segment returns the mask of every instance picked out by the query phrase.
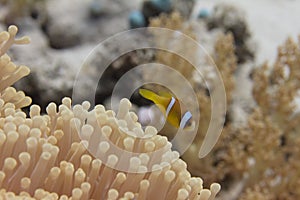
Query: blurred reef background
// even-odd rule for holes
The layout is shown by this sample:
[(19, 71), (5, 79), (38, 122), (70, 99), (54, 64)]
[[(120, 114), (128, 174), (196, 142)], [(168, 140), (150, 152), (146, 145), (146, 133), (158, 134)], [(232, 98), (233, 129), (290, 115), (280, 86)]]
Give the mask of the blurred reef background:
[[(97, 104), (103, 104), (108, 110), (111, 101), (119, 101), (119, 99), (111, 99), (112, 92), (119, 79), (127, 72), (137, 66), (145, 63), (156, 62), (169, 66), (182, 74), (192, 85), (199, 103), (201, 116), (197, 136), (190, 147), (181, 157), (187, 164), (187, 168), (191, 175), (201, 177), (205, 188), (218, 182), (223, 188), (215, 199), (234, 200), (300, 200), (300, 92), (300, 24), (298, 24), (300, 3), (295, 0), (276, 0), (248, 1), (228, 0), (224, 1), (212, 0), (90, 0), (0, 0), (0, 31), (6, 31), (9, 26), (13, 24), (19, 27), (18, 37), (29, 36), (31, 40), (30, 44), (13, 46), (6, 52), (17, 65), (25, 64), (31, 71), (29, 75), (14, 84), (15, 89), (22, 91), (32, 99), (32, 104), (40, 105), (41, 113), (46, 113), (46, 108), (51, 101), (59, 105), (64, 97), (71, 97), (75, 78), (89, 53), (97, 44), (113, 35), (126, 30), (144, 27), (159, 27), (180, 31), (200, 43), (214, 61), (223, 79), (226, 92), (227, 107), (224, 128), (218, 142), (209, 155), (202, 159), (198, 159), (198, 151), (202, 143), (211, 118), (210, 95), (207, 91), (213, 91), (214, 78), (211, 74), (211, 66), (206, 58), (197, 56), (197, 49), (192, 49), (180, 41), (165, 45), (188, 53), (202, 64), (204, 83), (190, 63), (176, 55), (169, 52), (146, 49), (131, 51), (112, 62), (99, 81), (95, 100)], [(142, 123), (146, 123), (150, 103), (135, 92), (130, 100)], [(92, 81), (87, 76), (97, 76), (97, 68), (86, 72), (86, 83), (80, 90), (83, 102)], [(142, 70), (136, 72), (136, 77), (145, 81), (150, 80), (152, 76), (160, 76), (160, 73)], [(175, 131), (173, 127), (167, 125), (158, 133), (171, 139)], [(120, 50), (114, 46), (107, 46), (105, 50), (108, 54), (117, 55)], [(162, 45), (168, 36), (154, 35), (154, 41)], [(157, 91), (166, 89), (158, 85), (146, 85), (147, 88)], [(169, 82), (178, 86), (179, 90), (184, 90), (180, 84), (170, 77)], [(139, 80), (128, 83), (128, 88), (138, 86)], [(101, 69), (101, 54), (96, 61)], [(24, 111), (30, 115), (30, 109), (25, 106)], [(154, 110), (152, 115), (159, 116)], [(137, 43), (144, 42), (138, 39)]]

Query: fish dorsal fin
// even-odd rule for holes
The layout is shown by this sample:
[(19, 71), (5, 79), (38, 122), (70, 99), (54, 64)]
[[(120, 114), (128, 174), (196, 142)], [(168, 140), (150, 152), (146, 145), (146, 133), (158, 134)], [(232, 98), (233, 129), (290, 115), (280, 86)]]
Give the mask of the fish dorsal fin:
[(139, 94), (145, 98), (157, 104), (159, 100), (159, 95), (158, 95), (152, 91), (147, 89), (141, 89), (143, 88), (139, 89)]
[(158, 94), (160, 96), (168, 98), (172, 98), (173, 96), (170, 92), (164, 91), (159, 91)]
[(139, 93), (145, 98), (155, 103), (155, 104), (165, 116), (167, 115), (166, 111), (170, 101), (171, 98), (172, 100), (172, 96), (168, 97), (162, 96), (150, 90), (146, 89), (139, 89)]

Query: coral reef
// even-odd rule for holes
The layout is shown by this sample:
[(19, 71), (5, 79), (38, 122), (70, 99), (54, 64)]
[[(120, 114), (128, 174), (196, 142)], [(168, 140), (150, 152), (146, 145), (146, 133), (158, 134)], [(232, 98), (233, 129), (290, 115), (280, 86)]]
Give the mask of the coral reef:
[[(224, 127), (220, 138), (213, 150), (209, 155), (202, 159), (205, 164), (200, 164), (199, 160), (195, 160), (193, 156), (203, 143), (204, 135), (207, 131), (211, 118), (211, 100), (209, 94), (207, 96), (207, 90), (203, 89), (197, 92), (197, 96), (200, 107), (201, 117), (199, 123), (199, 127), (197, 135), (193, 144), (189, 149), (182, 157), (186, 161), (190, 163), (189, 168), (193, 174), (202, 175), (205, 180), (209, 182), (213, 182), (216, 180), (223, 181), (234, 174), (236, 174), (235, 167), (231, 166), (236, 162), (230, 162), (225, 159), (226, 151), (228, 143), (223, 142), (226, 141), (231, 142), (235, 129), (232, 125), (233, 121), (231, 119), (231, 108), (233, 101), (233, 92), (235, 88), (235, 79), (233, 75), (236, 68), (236, 58), (234, 51), (233, 38), (231, 34), (226, 35), (220, 35), (215, 44), (212, 56), (220, 72), (226, 90), (227, 106), (228, 109), (226, 115)], [(232, 159), (231, 155), (228, 156)], [(208, 81), (209, 77), (207, 77)]]
[[(211, 116), (211, 100), (207, 90), (214, 91), (214, 79), (211, 75), (211, 68), (213, 67), (210, 62), (207, 61), (207, 58), (200, 58), (197, 53), (198, 49), (194, 49), (190, 47), (178, 40), (174, 48), (179, 48), (180, 51), (188, 51), (191, 58), (200, 60), (203, 59), (203, 63), (200, 63), (206, 68), (203, 68), (203, 77), (199, 77), (199, 75), (192, 64), (183, 59), (178, 55), (163, 51), (157, 51), (155, 59), (156, 57), (157, 62), (164, 64), (173, 68), (186, 78), (191, 84), (196, 93), (201, 115), (197, 135), (192, 144), (182, 156), (185, 161), (189, 163), (188, 167), (192, 174), (203, 177), (207, 183), (213, 182), (216, 180), (222, 181), (231, 171), (231, 164), (220, 161), (222, 155), (225, 147), (222, 141), (218, 142), (213, 151), (206, 157), (202, 159), (195, 158), (201, 145), (202, 144), (210, 122)], [(233, 38), (231, 34), (222, 34), (217, 37), (211, 54), (214, 61), (220, 72), (225, 87), (228, 107), (232, 104), (232, 97), (235, 86), (234, 73), (237, 67), (236, 58), (234, 50)], [(180, 31), (197, 41), (197, 34), (192, 24), (184, 21), (180, 14), (176, 12), (169, 15), (161, 15), (160, 17), (152, 19), (150, 25), (156, 27), (161, 27)], [(169, 45), (166, 38), (169, 36), (156, 35), (156, 41), (162, 45)], [(230, 125), (226, 126), (224, 129), (221, 137), (231, 137), (229, 135), (233, 132)], [(179, 89), (184, 90), (181, 83), (170, 78), (169, 82), (176, 85)], [(171, 138), (172, 136), (170, 129), (166, 129), (161, 132)], [(148, 76), (153, 76), (146, 70), (144, 77), (147, 81)], [(200, 80), (204, 79), (208, 81), (208, 85), (206, 85)], [(230, 108), (227, 114), (227, 116), (230, 116)], [(162, 90), (156, 86), (155, 90)]]
[(298, 188), (299, 182), (299, 147), (300, 143), (299, 132), (299, 114), (296, 101), (298, 97), (299, 85), (300, 46), (290, 38), (278, 49), (278, 55), (273, 67), (266, 63), (262, 66), (254, 71), (253, 77), (254, 81), (253, 90), (253, 95), (258, 105), (258, 107), (249, 118), (248, 126), (241, 136), (246, 153), (246, 157), (253, 160), (252, 165), (250, 165), (247, 173), (249, 177), (246, 183), (250, 189), (243, 194), (242, 199), (255, 199), (250, 193), (259, 193), (265, 199), (300, 199), (300, 192)]
[[(163, 14), (156, 18), (153, 18), (150, 22), (150, 27), (158, 27), (165, 28), (173, 30), (180, 30), (181, 32), (194, 39), (196, 39), (196, 35), (192, 32), (192, 28), (189, 24), (185, 24), (183, 19), (179, 12), (174, 12), (169, 15)], [(170, 52), (164, 51), (158, 51), (155, 56), (155, 58), (159, 63), (164, 64), (173, 68), (179, 71), (182, 75), (188, 79), (192, 77), (193, 67), (189, 62), (190, 61), (185, 60), (178, 55)], [(178, 48), (180, 51), (184, 50), (191, 55), (194, 55), (196, 50), (184, 44), (179, 40), (176, 44), (172, 44), (172, 48), (174, 49)], [(161, 46), (167, 46), (169, 42), (170, 35), (155, 35), (155, 42), (163, 45)], [(194, 56), (194, 60), (197, 58)]]
[[(188, 164), (189, 169), (193, 175), (199, 175), (208, 183), (216, 181), (223, 183), (227, 186), (223, 191), (229, 190), (221, 196), (226, 199), (236, 199), (247, 200), (262, 199), (266, 200), (299, 199), (300, 193), (298, 189), (299, 181), (299, 131), (299, 85), (300, 46), (290, 38), (283, 45), (278, 48), (278, 57), (273, 65), (266, 63), (262, 66), (255, 69), (253, 73), (253, 97), (256, 103), (254, 109), (250, 111), (245, 124), (237, 126), (231, 117), (231, 109), (235, 104), (234, 91), (236, 87), (234, 73), (237, 67), (237, 59), (235, 55), (234, 36), (230, 34), (220, 36), (215, 43), (212, 56), (222, 76), (227, 96), (227, 104), (228, 108), (227, 119), (221, 137), (211, 153), (200, 161), (193, 156), (197, 154), (199, 146), (203, 140), (202, 133), (207, 130), (211, 113), (210, 106), (210, 99), (202, 85), (199, 89), (199, 83), (192, 78), (193, 68), (187, 64), (181, 65), (180, 57), (173, 55), (168, 60), (166, 53), (158, 53), (156, 59), (179, 71), (192, 82), (197, 93), (201, 114), (198, 134), (193, 143), (182, 157)], [(153, 25), (182, 31), (191, 36), (196, 36), (192, 29), (186, 30), (186, 23), (174, 14), (168, 17), (162, 16), (152, 21)], [(177, 47), (186, 50), (191, 50), (184, 44), (177, 43)], [(163, 42), (163, 38), (158, 38), (158, 42)]]
[(181, 16), (182, 16), (187, 19), (189, 18), (193, 9), (195, 2), (195, 0), (147, 0), (143, 1), (142, 7), (140, 12), (146, 21), (145, 25), (149, 25), (151, 19), (157, 17), (162, 14), (169, 14), (173, 12), (179, 12)]
[[(63, 98), (61, 106), (51, 102), (47, 108), (47, 114), (40, 114), (41, 108), (37, 105), (31, 105), (28, 118), (21, 108), (30, 104), (30, 98), (21, 93), (16, 93), (10, 85), (30, 72), (26, 66), (17, 66), (11, 62), (9, 57), (6, 53), (11, 44), (28, 43), (27, 37), (17, 40), (13, 39), (18, 29), (14, 26), (10, 26), (8, 32), (0, 32), (0, 48), (1, 56), (0, 68), (1, 86), (0, 153), (0, 164), (1, 168), (0, 175), (0, 197), (6, 199), (111, 199), (174, 199), (181, 200), (188, 199), (213, 200), (220, 189), (220, 185), (215, 183), (211, 185), (210, 189), (203, 189), (201, 178), (191, 177), (185, 162), (178, 158), (178, 153), (171, 151), (171, 146), (165, 137), (158, 135), (156, 129), (150, 126), (143, 130), (138, 122), (135, 113), (129, 111), (131, 104), (126, 98), (122, 100), (117, 114), (101, 105), (91, 108), (88, 102), (72, 106), (71, 98)], [(123, 155), (115, 154), (113, 147), (118, 147), (126, 156), (126, 152), (139, 153), (129, 159)], [(162, 149), (158, 157), (151, 157), (151, 152)], [(128, 172), (118, 170), (121, 166), (126, 168)]]
[(25, 16), (30, 16), (38, 21), (39, 24), (42, 25), (46, 22), (47, 18), (46, 8), (45, 3), (47, 1), (41, 0), (31, 0), (13, 1), (9, 1), (4, 0), (0, 1), (0, 6), (3, 6), (9, 8), (0, 14), (0, 20), (2, 20), (8, 25), (16, 23), (20, 19)]
[(207, 20), (207, 25), (208, 29), (220, 28), (226, 32), (230, 32), (234, 35), (235, 48), (235, 52), (237, 56), (239, 63), (244, 63), (245, 61), (253, 59), (254, 55), (254, 51), (250, 43), (250, 36), (251, 36), (243, 11), (239, 9), (231, 4), (222, 3), (217, 5), (216, 6), (212, 13)]
[[(23, 91), (31, 97), (34, 104), (38, 104), (44, 113), (47, 105), (51, 102), (59, 103), (64, 96), (71, 96), (74, 82), (76, 75), (89, 52), (95, 47), (95, 45), (117, 33), (128, 29), (127, 19), (129, 12), (138, 6), (138, 0), (134, 0), (127, 2), (120, 0), (101, 0), (102, 8), (104, 11), (98, 19), (91, 18), (89, 7), (93, 1), (69, 0), (64, 1), (56, 0), (45, 0), (46, 4), (48, 20), (42, 29), (30, 16), (25, 16), (18, 21), (21, 29), (21, 34), (31, 35), (32, 41), (25, 51), (21, 48), (16, 48), (12, 47), (11, 55), (17, 63), (26, 63), (30, 66), (31, 72), (29, 78), (20, 80), (15, 84), (16, 88)], [(105, 89), (103, 94), (99, 91), (99, 96), (106, 97), (98, 99), (102, 104), (108, 95)], [(104, 49), (111, 53), (118, 51), (111, 46)], [(4, 12), (8, 7), (1, 7), (0, 16), (3, 8)], [(103, 65), (102, 58), (99, 64), (99, 69)], [(86, 88), (82, 88), (81, 92), (84, 93), (90, 85)], [(113, 85), (114, 81), (112, 77), (109, 84)]]
[[(201, 66), (201, 78), (190, 62), (174, 53), (161, 50), (137, 50), (123, 55), (109, 65), (99, 82), (97, 90), (96, 103), (104, 104), (92, 108), (87, 100), (83, 103), (63, 97), (71, 95), (75, 74), (79, 69), (84, 58), (96, 43), (118, 32), (128, 28), (128, 18), (130, 11), (138, 9), (137, 1), (108, 0), (98, 1), (66, 0), (57, 5), (58, 0), (48, 1), (44, 11), (45, 1), (30, 0), (18, 1), (0, 0), (0, 29), (14, 22), (23, 25), (21, 35), (29, 35), (34, 39), (26, 51), (17, 45), (30, 43), (28, 36), (16, 40), (17, 26), (10, 26), (7, 31), (0, 32), (0, 199), (184, 199), (215, 199), (221, 184), (222, 188), (220, 198), (230, 200), (234, 199), (247, 200), (295, 200), (300, 198), (299, 184), (300, 154), (299, 124), (300, 116), (300, 83), (300, 37), (298, 43), (289, 38), (278, 50), (277, 58), (274, 63), (265, 63), (254, 70), (246, 88), (243, 81), (252, 65), (254, 52), (250, 43), (250, 33), (243, 11), (230, 5), (224, 4), (220, 5), (211, 13), (203, 12), (201, 18), (194, 21), (187, 19), (195, 1), (189, 0), (146, 0), (143, 4), (149, 15), (149, 26), (177, 30), (174, 35), (182, 33), (204, 46), (220, 72), (226, 91), (227, 110), (224, 127), (218, 142), (205, 158), (198, 159), (197, 155), (212, 117), (211, 96), (215, 89), (214, 75), (211, 70), (212, 64), (207, 57), (201, 57), (198, 49), (193, 48), (179, 39), (172, 42), (167, 41), (174, 36), (157, 34), (153, 38), (159, 47), (167, 47), (187, 54)], [(196, 94), (197, 102), (200, 107), (200, 118), (197, 136), (181, 158), (169, 141), (174, 137), (174, 128), (167, 125), (159, 131), (152, 127), (142, 128), (137, 116), (132, 110), (138, 108), (130, 102), (140, 105), (150, 105), (134, 93), (130, 100), (124, 99), (120, 102), (119, 111), (111, 111), (106, 104), (110, 98), (115, 85), (125, 73), (142, 63), (149, 63), (154, 61), (173, 68), (188, 80)], [(158, 71), (145, 71), (133, 74), (147, 81), (154, 77), (167, 81), (185, 94), (186, 87), (170, 73), (168, 77)], [(92, 76), (97, 76), (96, 69), (85, 71), (86, 85), (79, 89), (83, 98), (90, 87)], [(107, 45), (104, 52), (115, 56), (119, 52), (119, 48)], [(156, 84), (149, 84), (144, 87), (157, 91), (166, 90), (166, 87)], [(94, 63), (100, 68), (105, 57), (100, 53)], [(129, 81), (123, 86), (128, 89), (138, 84), (133, 81)], [(28, 67), (14, 63), (27, 63), (31, 68), (31, 74)], [(159, 149), (163, 149), (154, 159), (153, 154)], [(245, 92), (240, 96), (239, 90), (247, 91), (247, 98)], [(187, 101), (187, 107), (196, 103)], [(249, 69), (244, 71), (244, 61)], [(251, 94), (249, 89), (251, 84), (254, 88)], [(133, 17), (133, 22), (142, 18)], [(131, 46), (124, 40), (124, 45)], [(179, 11), (171, 13), (171, 9)]]

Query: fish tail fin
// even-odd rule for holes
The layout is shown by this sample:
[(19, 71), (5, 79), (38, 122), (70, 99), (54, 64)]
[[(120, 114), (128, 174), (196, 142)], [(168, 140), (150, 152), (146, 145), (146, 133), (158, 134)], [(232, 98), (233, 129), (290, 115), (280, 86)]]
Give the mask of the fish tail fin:
[(152, 102), (157, 103), (159, 102), (159, 96), (157, 94), (152, 91), (145, 89), (139, 89), (139, 94), (145, 98), (152, 101)]

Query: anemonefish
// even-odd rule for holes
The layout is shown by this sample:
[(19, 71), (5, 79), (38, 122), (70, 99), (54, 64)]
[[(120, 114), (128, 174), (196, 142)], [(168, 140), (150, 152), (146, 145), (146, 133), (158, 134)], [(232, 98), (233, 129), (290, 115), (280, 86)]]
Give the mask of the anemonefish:
[(184, 130), (193, 130), (195, 125), (195, 123), (192, 119), (192, 113), (189, 111), (185, 111), (181, 112), (181, 108), (180, 105), (184, 107), (182, 103), (178, 99), (174, 97), (169, 93), (165, 93), (157, 94), (152, 91), (145, 89), (139, 89), (139, 93), (145, 98), (151, 101), (161, 110), (164, 115), (165, 119), (173, 126), (179, 129)]

